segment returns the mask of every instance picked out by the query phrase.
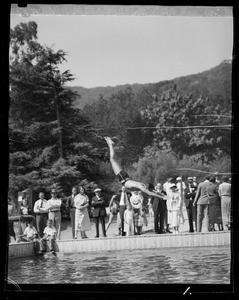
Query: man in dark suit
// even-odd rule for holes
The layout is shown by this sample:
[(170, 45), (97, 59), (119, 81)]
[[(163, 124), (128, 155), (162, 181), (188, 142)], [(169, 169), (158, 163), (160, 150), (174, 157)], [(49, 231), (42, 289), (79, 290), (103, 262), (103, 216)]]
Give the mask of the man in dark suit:
[(193, 206), (194, 199), (196, 195), (196, 191), (197, 189), (193, 182), (193, 178), (192, 177), (188, 177), (185, 191), (184, 192), (185, 194), (184, 201), (187, 212), (189, 224), (189, 232), (194, 232), (193, 220), (195, 223), (195, 228), (197, 232), (197, 207), (195, 206)]
[(101, 189), (97, 188), (94, 191), (96, 195), (92, 198), (91, 205), (93, 209), (92, 215), (95, 220), (96, 230), (96, 236), (94, 237), (98, 238), (99, 236), (99, 222), (101, 222), (103, 236), (106, 237), (105, 222), (106, 211), (105, 206), (105, 201), (103, 197), (101, 195)]
[(75, 237), (75, 214), (76, 208), (74, 203), (74, 199), (78, 192), (77, 193), (77, 189), (78, 188), (74, 187), (72, 189), (72, 194), (67, 198), (66, 205), (66, 209), (69, 209), (70, 211), (70, 215), (72, 231), (72, 236), (74, 240)]
[(209, 231), (209, 210), (208, 212), (209, 201), (207, 191), (208, 186), (210, 185), (209, 178), (211, 176), (206, 176), (205, 180), (206, 181), (199, 183), (195, 198), (193, 204), (195, 207), (197, 204), (197, 231), (201, 233), (202, 227), (203, 216), (205, 218), (207, 231)]
[[(160, 234), (164, 233), (164, 221), (166, 210), (166, 201), (162, 198), (167, 194), (163, 192), (161, 184), (157, 184), (157, 191), (159, 194), (159, 196), (157, 197), (151, 197), (150, 204), (151, 202), (154, 213), (154, 229), (156, 234)], [(149, 184), (148, 189), (151, 190), (149, 191), (154, 190), (154, 186), (151, 184)]]

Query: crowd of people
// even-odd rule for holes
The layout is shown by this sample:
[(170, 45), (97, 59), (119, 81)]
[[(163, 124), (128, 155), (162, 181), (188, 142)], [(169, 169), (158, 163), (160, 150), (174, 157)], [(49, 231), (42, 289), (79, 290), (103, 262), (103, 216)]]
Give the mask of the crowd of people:
[[(32, 212), (27, 199), (23, 199), (20, 211), (20, 219), (21, 229), (23, 233), (16, 238), (12, 221), (9, 222), (9, 235), (18, 241), (33, 241), (35, 246), (39, 243), (40, 252), (46, 251), (47, 243), (55, 256), (54, 242), (61, 239), (61, 225), (63, 212), (68, 211), (70, 216), (73, 239), (78, 239), (79, 231), (82, 239), (87, 239), (86, 232), (91, 230), (91, 217), (95, 224), (95, 238), (100, 238), (100, 232), (99, 227), (101, 223), (102, 237), (106, 237), (109, 228), (115, 217), (117, 221), (118, 235), (122, 236), (141, 235), (143, 226), (148, 226), (148, 219), (153, 220), (155, 234), (170, 233), (179, 234), (181, 225), (185, 222), (182, 208), (186, 208), (188, 220), (188, 231), (191, 233), (195, 231), (201, 232), (204, 219), (207, 231), (215, 231), (217, 226), (217, 230), (230, 230), (231, 226), (231, 183), (228, 177), (224, 176), (220, 179), (218, 173), (206, 176), (203, 182), (198, 183), (196, 177), (189, 177), (184, 182), (182, 177), (168, 178), (167, 182), (147, 185), (130, 179), (128, 174), (122, 169), (116, 159), (113, 146), (114, 142), (107, 136), (105, 139), (109, 148), (111, 165), (114, 172), (120, 181), (122, 186), (117, 192), (112, 195), (109, 206), (103, 192), (99, 187), (94, 190), (94, 196), (91, 200), (86, 194), (83, 186), (72, 188), (71, 195), (64, 201), (58, 197), (56, 188), (51, 190), (51, 198), (47, 201), (43, 192), (39, 192), (39, 198), (35, 203)], [(8, 198), (8, 210), (9, 220), (17, 211), (15, 204)], [(105, 223), (107, 215), (106, 209), (107, 205), (109, 209), (108, 222)]]
[(153, 198), (150, 202), (151, 208), (154, 214), (155, 232), (158, 233), (170, 232), (169, 227), (173, 230), (173, 233), (177, 234), (180, 230), (180, 224), (184, 223), (184, 216), (182, 212), (183, 205), (186, 208), (188, 220), (188, 231), (192, 232), (196, 231), (201, 233), (203, 221), (205, 219), (206, 231), (225, 230), (230, 230), (231, 226), (231, 184), (228, 177), (224, 176), (219, 180), (216, 174), (210, 176), (206, 176), (204, 181), (198, 184), (196, 177), (188, 177), (186, 182), (183, 181), (181, 177), (177, 177), (176, 182), (170, 177), (162, 186), (160, 183), (156, 185), (156, 190), (159, 190), (167, 195), (167, 199), (165, 200), (157, 198)]
[[(49, 240), (51, 245), (56, 240), (61, 240), (61, 222), (63, 213), (62, 208), (69, 211), (71, 223), (73, 239), (78, 239), (78, 232), (83, 240), (87, 238), (86, 232), (91, 230), (91, 219), (93, 219), (95, 224), (95, 238), (100, 238), (100, 223), (101, 225), (101, 236), (106, 238), (108, 230), (115, 218), (118, 230), (117, 234), (121, 236), (141, 235), (143, 226), (148, 226), (148, 220), (152, 220), (154, 224), (154, 230), (156, 234), (171, 233), (176, 234), (180, 232), (180, 226), (185, 222), (182, 208), (186, 208), (188, 220), (188, 231), (192, 233), (193, 231), (201, 232), (204, 219), (207, 231), (224, 230), (230, 230), (231, 224), (231, 184), (228, 177), (222, 177), (219, 181), (217, 176), (207, 176), (203, 182), (198, 183), (196, 177), (189, 177), (184, 182), (181, 177), (174, 178), (168, 178), (165, 183), (149, 184), (148, 190), (153, 192), (153, 196), (144, 193), (139, 189), (134, 187), (130, 190), (123, 185), (118, 192), (114, 194), (108, 204), (105, 197), (100, 188), (96, 188), (94, 191), (95, 196), (90, 200), (82, 186), (72, 188), (72, 192), (65, 202), (58, 198), (56, 189), (51, 189), (51, 198), (47, 201), (43, 192), (39, 192), (39, 198), (34, 205), (33, 210), (29, 207), (27, 199), (23, 199), (20, 209), (20, 222), (22, 234), (16, 237), (13, 227), (13, 222), (9, 222), (9, 235), (18, 241), (34, 241), (38, 238), (40, 243), (40, 247), (43, 252), (45, 242)], [(16, 210), (15, 204), (9, 199), (8, 208), (9, 216), (13, 215)], [(108, 221), (106, 224), (107, 211), (105, 211), (108, 205)]]

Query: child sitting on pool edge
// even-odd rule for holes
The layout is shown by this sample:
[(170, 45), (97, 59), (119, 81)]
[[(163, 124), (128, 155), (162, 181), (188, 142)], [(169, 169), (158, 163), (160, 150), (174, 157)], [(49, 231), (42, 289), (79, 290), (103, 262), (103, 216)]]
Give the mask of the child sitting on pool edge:
[(38, 247), (39, 242), (38, 241), (38, 233), (36, 229), (33, 225), (33, 222), (28, 220), (26, 229), (25, 229), (23, 234), (19, 236), (18, 237), (17, 241), (20, 242), (33, 242), (34, 252), (36, 252)]
[(53, 221), (50, 219), (47, 220), (47, 225), (44, 230), (43, 232), (44, 236), (40, 239), (40, 253), (48, 252), (47, 251), (47, 242), (49, 241), (50, 246), (50, 250), (53, 255), (56, 256), (56, 252), (54, 250), (54, 246), (56, 238), (56, 228), (52, 225)]

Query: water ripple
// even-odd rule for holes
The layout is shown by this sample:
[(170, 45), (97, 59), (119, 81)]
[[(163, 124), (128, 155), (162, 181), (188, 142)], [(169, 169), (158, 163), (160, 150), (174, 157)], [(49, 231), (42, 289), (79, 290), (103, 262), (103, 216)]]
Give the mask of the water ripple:
[(198, 248), (158, 249), (137, 250), (131, 251), (124, 250), (122, 251), (110, 251), (103, 253), (59, 253), (58, 257), (54, 257), (47, 255), (43, 258), (34, 257), (9, 260), (8, 271), (9, 277), (19, 284), (26, 284), (30, 283), (39, 284), (59, 283), (66, 284), (101, 283), (153, 283), (158, 284), (177, 283), (226, 284), (230, 283), (230, 247), (201, 247)]

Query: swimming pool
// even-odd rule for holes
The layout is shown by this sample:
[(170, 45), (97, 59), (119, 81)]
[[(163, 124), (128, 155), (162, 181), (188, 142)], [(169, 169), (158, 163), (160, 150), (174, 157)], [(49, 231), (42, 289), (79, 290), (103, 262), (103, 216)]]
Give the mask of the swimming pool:
[(30, 257), (11, 259), (8, 264), (8, 275), (9, 279), (14, 281), (18, 284), (79, 284), (110, 283), (135, 284), (135, 283), (162, 284), (186, 284), (194, 283), (203, 284), (230, 284), (230, 270), (231, 256), (230, 247), (226, 246), (218, 247), (196, 247), (192, 248), (156, 249), (134, 250), (111, 251), (87, 253), (59, 253), (56, 258), (49, 253), (43, 257)]

